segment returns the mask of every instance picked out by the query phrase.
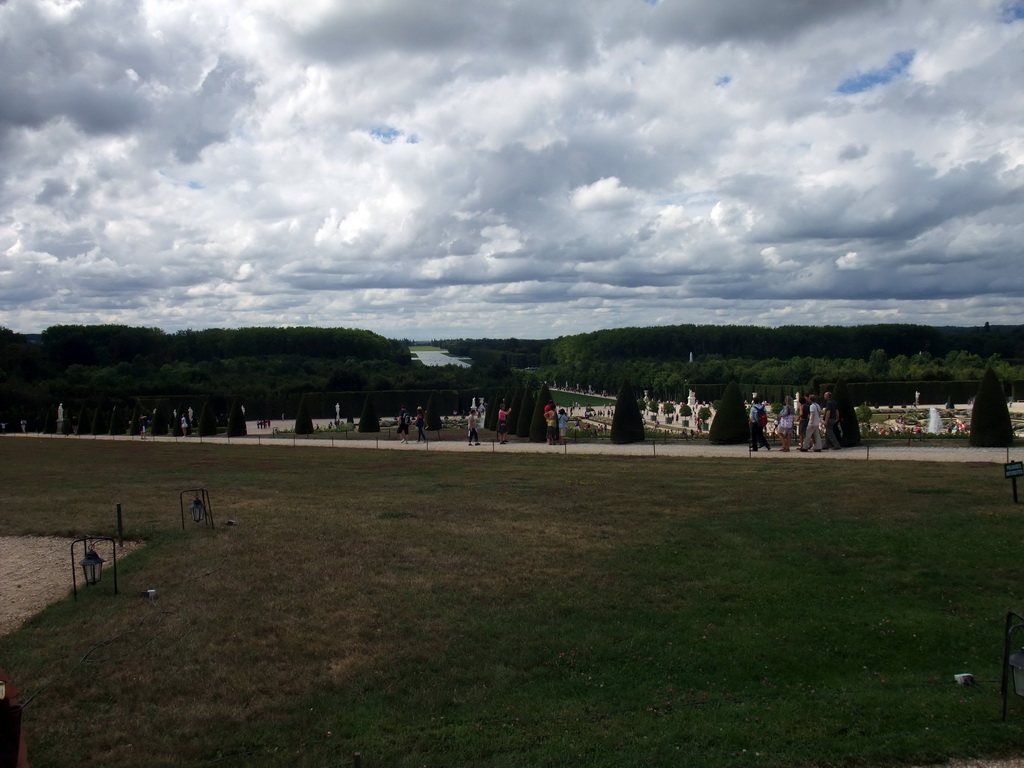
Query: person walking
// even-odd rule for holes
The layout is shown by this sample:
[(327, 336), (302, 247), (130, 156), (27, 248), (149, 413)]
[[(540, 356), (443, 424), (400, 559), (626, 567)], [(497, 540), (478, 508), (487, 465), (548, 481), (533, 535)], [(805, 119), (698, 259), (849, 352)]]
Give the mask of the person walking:
[(778, 428), (778, 432), (782, 446), (781, 452), (790, 452), (791, 445), (794, 426), (794, 420), (795, 414), (793, 406), (793, 398), (787, 395), (784, 400), (784, 404), (779, 415)]
[(567, 431), (569, 418), (564, 408), (561, 408), (558, 413), (558, 419), (559, 441), (561, 445), (566, 445)]
[(821, 452), (822, 448), (820, 428), (821, 424), (821, 408), (818, 404), (816, 395), (810, 394), (808, 397), (808, 412), (807, 431), (800, 449), (801, 452), (807, 452), (809, 448), (813, 448), (813, 452)]
[(468, 437), (469, 445), (480, 445), (477, 427), (477, 410), (475, 407), (470, 409), (470, 411), (467, 422), (468, 430)]
[(798, 449), (802, 449), (804, 440), (807, 432), (807, 425), (809, 417), (809, 403), (804, 395), (797, 393), (797, 441)]
[(400, 409), (397, 421), (397, 433), (400, 443), (407, 444), (409, 436), (409, 427), (411, 419), (410, 414), (403, 403)]
[(418, 432), (417, 443), (424, 442), (422, 443), (427, 443), (427, 437), (425, 431), (425, 413), (423, 407), (419, 406), (417, 409), (415, 423)]
[(840, 416), (837, 402), (833, 398), (831, 392), (825, 392), (824, 397), (825, 402), (823, 416), (824, 430), (827, 441), (824, 447), (826, 449), (837, 450), (841, 449), (841, 442), (839, 428)]
[(770, 447), (765, 436), (765, 428), (768, 422), (767, 414), (767, 410), (760, 396), (755, 395), (749, 413), (751, 444), (751, 451), (756, 452), (762, 445), (766, 450), (770, 450)]

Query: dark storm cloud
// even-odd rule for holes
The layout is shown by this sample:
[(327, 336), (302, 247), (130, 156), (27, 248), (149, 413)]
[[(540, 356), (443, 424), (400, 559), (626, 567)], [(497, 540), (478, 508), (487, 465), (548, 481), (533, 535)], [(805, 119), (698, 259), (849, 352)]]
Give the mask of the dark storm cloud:
[(889, 0), (863, 0), (853, 4), (845, 0), (789, 0), (777, 3), (752, 3), (747, 0), (698, 0), (684, 3), (662, 2), (650, 14), (646, 29), (651, 38), (661, 42), (676, 41), (697, 45), (716, 45), (728, 42), (755, 42), (778, 43), (799, 35), (813, 28), (855, 16), (861, 16), (890, 8), (897, 4)]
[(55, 119), (66, 118), (88, 133), (104, 133), (126, 131), (137, 125), (148, 113), (147, 105), (125, 73), (128, 69), (147, 70), (148, 50), (134, 42), (137, 16), (133, 3), (86, 4), (61, 21), (46, 17), (44, 5), (18, 2), (6, 10), (6, 31), (0, 33), (0, 69), (5, 73), (0, 88), (0, 127), (37, 127)]
[(577, 64), (594, 55), (594, 40), (588, 29), (586, 4), (526, 2), (499, 8), (486, 3), (465, 3), (458, 0), (440, 0), (430, 3), (408, 3), (403, 0), (379, 0), (373, 3), (359, 2), (339, 4), (308, 29), (295, 30), (295, 46), (308, 55), (330, 61), (348, 61), (380, 56), (399, 51), (405, 56), (440, 54), (449, 55), (454, 51), (477, 52), (482, 55), (469, 66), (481, 75), (501, 68), (505, 62), (527, 57), (534, 61), (545, 59)]

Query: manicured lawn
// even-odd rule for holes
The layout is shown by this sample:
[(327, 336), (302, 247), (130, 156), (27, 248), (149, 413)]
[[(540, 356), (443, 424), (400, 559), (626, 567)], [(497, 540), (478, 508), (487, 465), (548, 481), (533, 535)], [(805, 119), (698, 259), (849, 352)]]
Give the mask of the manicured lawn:
[[(1007, 754), (1024, 750), (1024, 702), (1012, 701), (1009, 722), (1000, 722), (999, 682), (1004, 614), (1024, 607), (1020, 544), (1024, 507), (1014, 507), (1000, 468), (992, 465), (818, 462), (797, 464), (735, 460), (464, 454), (2, 438), (5, 500), (0, 534), (111, 534), (114, 504), (121, 502), (129, 534), (148, 539), (147, 547), (119, 562), (120, 597), (104, 582), (51, 607), (0, 643), (3, 664), (32, 700), (24, 714), (34, 766), (338, 766), (361, 751), (364, 766), (875, 766)], [(209, 490), (217, 529), (180, 528), (179, 492), (197, 486)], [(973, 672), (980, 685), (967, 689), (952, 682), (956, 672)], [(136, 595), (157, 588), (155, 604)]]

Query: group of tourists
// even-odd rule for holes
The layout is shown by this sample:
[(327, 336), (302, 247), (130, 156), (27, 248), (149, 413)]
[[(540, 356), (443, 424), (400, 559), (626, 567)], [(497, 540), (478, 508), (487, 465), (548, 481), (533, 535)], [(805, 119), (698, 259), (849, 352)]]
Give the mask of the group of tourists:
[[(545, 433), (547, 445), (566, 445), (569, 416), (565, 408), (557, 409), (553, 401), (549, 401), (544, 407)], [(497, 435), (499, 444), (506, 444), (508, 440), (509, 427), (512, 411), (503, 401), (499, 407), (497, 414)], [(475, 409), (471, 409), (470, 418), (470, 443), (473, 445), (476, 433), (475, 416)], [(479, 441), (474, 444), (479, 445)]]
[[(842, 434), (841, 417), (837, 403), (830, 392), (826, 392), (823, 397), (824, 405), (819, 404), (816, 394), (799, 395), (795, 405), (792, 397), (787, 395), (775, 424), (775, 434), (779, 435), (782, 452), (790, 452), (795, 431), (798, 452), (817, 452), (841, 449)], [(760, 448), (771, 450), (766, 433), (769, 423), (767, 408), (761, 397), (755, 394), (749, 412), (751, 451), (756, 451)]]
[(427, 443), (425, 412), (424, 408), (421, 406), (416, 407), (415, 418), (405, 406), (406, 405), (402, 405), (397, 420), (397, 430), (399, 441), (404, 444), (409, 444), (410, 424), (415, 423), (417, 430), (417, 443)]

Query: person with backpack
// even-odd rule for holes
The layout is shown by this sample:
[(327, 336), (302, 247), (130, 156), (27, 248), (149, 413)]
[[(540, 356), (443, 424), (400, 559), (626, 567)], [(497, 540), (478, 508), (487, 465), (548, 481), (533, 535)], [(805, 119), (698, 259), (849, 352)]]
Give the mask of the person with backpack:
[(397, 432), (400, 442), (407, 445), (409, 436), (410, 415), (404, 404), (400, 407), (400, 412), (397, 419)]
[(470, 411), (467, 422), (468, 430), (468, 445), (480, 445), (477, 427), (477, 410), (474, 406)]
[(767, 409), (760, 396), (754, 395), (753, 402), (749, 414), (751, 441), (751, 451), (756, 452), (762, 444), (766, 450), (770, 450), (770, 447), (765, 436), (765, 429), (768, 423)]

